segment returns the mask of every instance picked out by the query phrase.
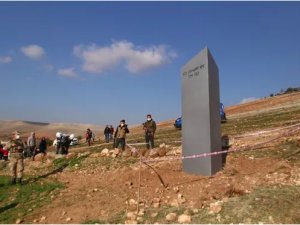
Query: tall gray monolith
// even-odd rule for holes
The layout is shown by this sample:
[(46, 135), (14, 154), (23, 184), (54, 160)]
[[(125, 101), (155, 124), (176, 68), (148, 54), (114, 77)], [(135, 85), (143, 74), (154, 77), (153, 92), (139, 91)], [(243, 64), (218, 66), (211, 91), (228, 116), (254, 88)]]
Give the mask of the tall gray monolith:
[[(221, 150), (220, 103), (219, 81), (218, 68), (208, 48), (205, 48), (184, 65), (181, 71), (182, 87), (182, 132), (183, 156), (187, 156), (204, 153), (208, 153)], [(188, 173), (210, 176), (222, 169), (222, 155), (216, 155), (203, 158), (183, 159), (183, 170)]]

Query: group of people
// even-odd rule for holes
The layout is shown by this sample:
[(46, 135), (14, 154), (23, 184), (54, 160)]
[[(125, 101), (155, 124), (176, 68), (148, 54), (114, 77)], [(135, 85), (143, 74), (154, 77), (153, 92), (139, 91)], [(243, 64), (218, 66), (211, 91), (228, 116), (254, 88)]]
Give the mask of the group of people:
[[(37, 140), (33, 131), (27, 139), (27, 143), (23, 142), (20, 136), (20, 133), (16, 131), (12, 135), (11, 140), (4, 145), (6, 146), (0, 145), (0, 157), (7, 161), (8, 157), (8, 153), (10, 153), (10, 161), (12, 177), (11, 184), (22, 183), (22, 179), (24, 167), (24, 157), (32, 157), (32, 161), (34, 158), (38, 153), (46, 154), (47, 147), (46, 138), (44, 137), (41, 138), (39, 145), (37, 145)], [(107, 125), (104, 131), (106, 142), (109, 142), (114, 136), (114, 143), (113, 147), (116, 148), (121, 147), (122, 151), (126, 150), (125, 149), (126, 143), (126, 134), (130, 133), (128, 126), (125, 122), (125, 120), (121, 120), (119, 125), (117, 127), (115, 133), (113, 127)], [(143, 128), (145, 132), (145, 138), (147, 149), (151, 149), (154, 148), (154, 137), (156, 130), (156, 124), (149, 113), (147, 116), (147, 121), (143, 124)], [(75, 136), (73, 134), (69, 135), (65, 135), (57, 131), (56, 136), (57, 145), (56, 152), (58, 154), (68, 154), (68, 150), (71, 142)], [(90, 146), (94, 138), (93, 133), (90, 129), (87, 129), (86, 134), (86, 140)]]
[(107, 124), (104, 130), (105, 142), (108, 143), (113, 140), (114, 128), (111, 124), (110, 126), (108, 125)]
[(24, 157), (32, 157), (32, 160), (34, 160), (35, 155), (41, 153), (45, 155), (46, 153), (47, 147), (46, 138), (44, 137), (42, 137), (39, 144), (37, 146), (37, 141), (35, 136), (35, 132), (31, 132), (31, 133), (27, 140), (27, 147), (25, 151), (24, 152)]
[[(128, 125), (126, 124), (124, 119), (120, 121), (120, 124), (116, 127), (116, 131), (112, 125), (106, 125), (106, 126), (103, 133), (104, 133), (105, 142), (108, 143), (113, 140), (113, 146), (114, 148), (118, 148), (120, 147), (123, 151), (125, 150), (126, 142), (126, 135), (130, 132), (128, 128)], [(149, 114), (148, 113), (146, 122), (143, 123), (143, 128), (145, 132), (145, 140), (147, 149), (151, 149), (154, 148), (154, 137), (156, 130), (156, 123), (152, 118), (151, 114)], [(93, 136), (93, 132), (88, 128), (85, 135), (86, 141), (90, 147), (91, 143), (92, 145)]]
[[(47, 147), (46, 138), (44, 137), (42, 137), (38, 145), (37, 142), (34, 131), (33, 133), (32, 131), (30, 135), (27, 139), (27, 142), (24, 142), (24, 148), (22, 153), (24, 158), (32, 158), (33, 161), (35, 157), (38, 153), (40, 153), (46, 154)], [(1, 144), (0, 147), (0, 159), (7, 160), (9, 151), (8, 146), (7, 144)]]
[[(143, 127), (145, 134), (145, 140), (147, 149), (151, 149), (154, 148), (154, 138), (156, 130), (156, 123), (152, 118), (151, 114), (149, 114), (148, 113), (146, 122), (143, 123)], [(120, 146), (123, 152), (125, 150), (126, 140), (126, 134), (130, 132), (128, 128), (128, 126), (125, 122), (125, 120), (121, 120), (120, 123), (120, 124), (116, 129), (115, 133), (114, 134), (114, 143), (113, 147), (116, 148), (117, 148)]]

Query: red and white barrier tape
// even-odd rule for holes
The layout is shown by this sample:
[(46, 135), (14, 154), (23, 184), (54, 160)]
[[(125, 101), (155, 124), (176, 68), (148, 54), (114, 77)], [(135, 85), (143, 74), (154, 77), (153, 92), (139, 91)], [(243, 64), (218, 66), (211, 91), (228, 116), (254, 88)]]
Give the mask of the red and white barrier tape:
[(132, 146), (136, 146), (143, 145), (147, 145), (147, 143), (132, 143), (128, 144), (127, 142), (128, 147), (129, 145)]
[(283, 127), (270, 129), (268, 130), (255, 132), (243, 134), (241, 135), (237, 135), (232, 138), (236, 139), (243, 138), (243, 137), (256, 136), (263, 134), (266, 134), (271, 132), (275, 132), (288, 129), (293, 128), (299, 126), (300, 126), (300, 123), (296, 123), (298, 124), (295, 124)]
[[(290, 130), (267, 141), (256, 144), (250, 147), (249, 146), (245, 146), (240, 148), (236, 148), (228, 150), (217, 151), (206, 153), (196, 154), (188, 156), (181, 156), (168, 158), (151, 160), (146, 160), (145, 156), (144, 158), (143, 162), (151, 163), (154, 162), (166, 161), (177, 160), (201, 158), (227, 153), (241, 151), (249, 150), (253, 150), (253, 149), (266, 144), (274, 141), (281, 138), (291, 134), (295, 133), (300, 130), (300, 127), (293, 130)], [(132, 151), (137, 152), (140, 156), (139, 152), (136, 148), (132, 147), (134, 145), (132, 144), (127, 144), (127, 145)]]

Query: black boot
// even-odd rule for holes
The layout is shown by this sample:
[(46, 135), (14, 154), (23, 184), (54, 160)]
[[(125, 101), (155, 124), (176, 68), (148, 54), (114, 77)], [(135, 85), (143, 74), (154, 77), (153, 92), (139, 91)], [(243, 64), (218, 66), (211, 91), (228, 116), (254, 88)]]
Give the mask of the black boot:
[(17, 178), (16, 182), (20, 184), (20, 185), (24, 184), (22, 182), (22, 178)]
[(11, 181), (11, 185), (15, 185), (16, 183), (16, 178), (12, 178)]

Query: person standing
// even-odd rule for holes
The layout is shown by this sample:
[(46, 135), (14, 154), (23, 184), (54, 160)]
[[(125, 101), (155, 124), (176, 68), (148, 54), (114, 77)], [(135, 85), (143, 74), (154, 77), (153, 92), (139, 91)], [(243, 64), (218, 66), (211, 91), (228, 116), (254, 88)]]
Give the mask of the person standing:
[(107, 124), (104, 130), (105, 139), (106, 143), (109, 143), (110, 137), (109, 139), (111, 132), (111, 131), (108, 125)]
[(46, 155), (47, 145), (46, 138), (44, 137), (43, 136), (39, 144), (39, 153), (44, 153), (42, 154)]
[(91, 146), (92, 135), (92, 131), (88, 128), (86, 132), (86, 141), (88, 144), (88, 146)]
[(35, 133), (33, 132), (30, 133), (32, 134), (28, 137), (27, 141), (27, 145), (29, 149), (29, 153), (30, 155), (28, 156), (32, 156), (32, 160), (33, 159), (35, 154), (36, 148), (36, 140)]
[(130, 132), (129, 131), (127, 124), (125, 124), (125, 120), (121, 120), (120, 123), (120, 124), (117, 128), (114, 136), (115, 140), (115, 146), (113, 147), (118, 148), (119, 145), (121, 145), (122, 152), (123, 151), (125, 150), (125, 146), (126, 134)]
[(25, 147), (25, 145), (23, 141), (21, 140), (19, 132), (18, 133), (17, 131), (12, 134), (12, 139), (7, 143), (6, 147), (10, 152), (10, 165), (12, 180), (11, 179), (11, 184), (15, 184), (18, 183), (22, 184), (22, 179), (24, 167), (23, 156), (23, 151)]
[(113, 140), (114, 130), (114, 128), (111, 124), (110, 126), (110, 133), (109, 137), (111, 141)]
[(93, 131), (92, 133), (92, 143), (96, 142), (95, 141), (96, 135)]
[(154, 120), (153, 120), (151, 115), (149, 113), (147, 116), (147, 121), (143, 124), (143, 128), (145, 131), (145, 139), (147, 147), (147, 149), (151, 149), (154, 148), (154, 135), (156, 131), (156, 124)]

